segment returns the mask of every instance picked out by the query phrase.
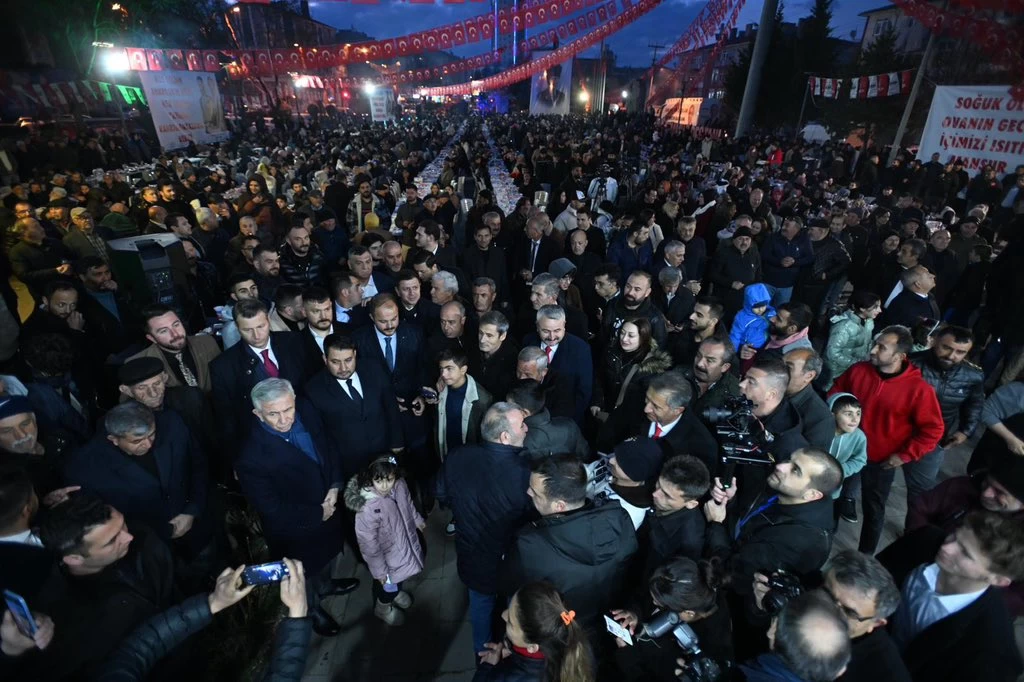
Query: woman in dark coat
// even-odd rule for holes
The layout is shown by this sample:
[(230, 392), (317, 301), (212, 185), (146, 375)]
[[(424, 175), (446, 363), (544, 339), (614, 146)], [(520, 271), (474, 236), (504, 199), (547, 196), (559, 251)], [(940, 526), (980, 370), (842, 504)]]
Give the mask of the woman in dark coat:
[(247, 191), (240, 195), (236, 202), (235, 207), (239, 217), (250, 216), (254, 217), (257, 223), (259, 233), (263, 235), (268, 233), (273, 235), (275, 239), (283, 236), (285, 222), (276, 203), (267, 186), (266, 179), (261, 175), (257, 173), (250, 176), (247, 182)]
[(595, 381), (590, 412), (602, 422), (598, 432), (598, 449), (607, 453), (642, 416), (647, 385), (651, 378), (672, 368), (672, 360), (668, 353), (660, 348), (653, 337), (651, 324), (647, 318), (634, 318), (623, 322), (617, 334), (617, 343), (612, 344), (604, 359), (604, 364)]

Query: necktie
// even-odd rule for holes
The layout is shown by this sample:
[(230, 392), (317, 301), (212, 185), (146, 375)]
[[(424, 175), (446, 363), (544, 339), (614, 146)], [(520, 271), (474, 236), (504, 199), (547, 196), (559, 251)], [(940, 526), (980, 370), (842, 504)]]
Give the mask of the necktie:
[(174, 353), (184, 380), (187, 385), (191, 387), (197, 387), (198, 383), (197, 378), (184, 361), (183, 352)]
[(538, 242), (534, 241), (531, 246), (531, 252), (530, 267), (532, 273), (536, 268), (536, 262), (538, 250)]
[(552, 360), (552, 347), (548, 346), (547, 346), (543, 348), (546, 355), (549, 366)]
[(362, 401), (362, 397), (358, 390), (354, 387), (353, 380), (350, 378), (346, 380), (346, 381), (350, 397), (354, 402), (361, 403)]
[(653, 436), (653, 439), (657, 440), (658, 438), (659, 440), (662, 435), (662, 430), (660, 426), (656, 422), (655, 424), (655, 428)]
[(395, 361), (394, 352), (391, 343), (391, 337), (385, 337), (385, 341), (386, 345), (385, 350), (385, 360), (390, 371), (393, 372), (395, 368)]
[(269, 377), (276, 378), (279, 376), (279, 371), (277, 366), (270, 358), (270, 349), (264, 349), (261, 353), (263, 360), (263, 366)]

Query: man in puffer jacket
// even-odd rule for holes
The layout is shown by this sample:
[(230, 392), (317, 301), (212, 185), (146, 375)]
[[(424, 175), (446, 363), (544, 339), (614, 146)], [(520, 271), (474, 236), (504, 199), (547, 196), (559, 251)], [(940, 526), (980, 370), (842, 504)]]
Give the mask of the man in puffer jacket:
[[(97, 678), (97, 682), (134, 682), (145, 680), (161, 659), (185, 640), (210, 624), (215, 614), (239, 602), (253, 590), (253, 586), (244, 585), (241, 576), (245, 566), (234, 569), (228, 568), (219, 575), (213, 593), (194, 596), (143, 623), (114, 652)], [(263, 679), (267, 682), (289, 682), (301, 680), (304, 672), (312, 630), (305, 591), (305, 578), (302, 563), (285, 558), (288, 574), (280, 583), (280, 597), (289, 614), (278, 625), (274, 639), (272, 659)]]
[(911, 355), (909, 359), (919, 369), (924, 380), (934, 388), (942, 414), (944, 432), (938, 446), (919, 460), (909, 463), (904, 469), (908, 492), (908, 504), (918, 496), (934, 487), (946, 451), (967, 441), (978, 426), (985, 398), (983, 370), (965, 359), (973, 347), (973, 334), (969, 329), (951, 325), (941, 328), (936, 334), (932, 348)]

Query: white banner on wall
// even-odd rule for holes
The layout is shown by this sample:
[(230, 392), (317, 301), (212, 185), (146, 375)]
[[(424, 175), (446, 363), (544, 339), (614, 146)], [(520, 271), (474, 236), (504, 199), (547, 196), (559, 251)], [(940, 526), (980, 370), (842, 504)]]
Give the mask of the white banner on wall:
[[(545, 71), (534, 75), (531, 81), (531, 90), (530, 115), (551, 114), (568, 114), (570, 109), (572, 66), (572, 58), (562, 63), (554, 65)], [(541, 59), (549, 52), (534, 52), (532, 59)]]
[(371, 118), (373, 122), (381, 122), (396, 119), (398, 112), (394, 92), (390, 87), (378, 87), (369, 97), (371, 113)]
[(183, 71), (139, 71), (139, 75), (144, 92), (149, 103), (151, 113), (161, 147), (165, 150), (186, 147), (190, 142), (209, 143), (226, 140), (229, 136), (215, 74)]
[(998, 178), (1012, 170), (1024, 160), (1024, 101), (1015, 101), (1009, 94), (1010, 86), (937, 86), (918, 151), (918, 159), (929, 161), (933, 153), (938, 153), (942, 162), (954, 159), (962, 160), (966, 171), (973, 177), (986, 165), (993, 166)]

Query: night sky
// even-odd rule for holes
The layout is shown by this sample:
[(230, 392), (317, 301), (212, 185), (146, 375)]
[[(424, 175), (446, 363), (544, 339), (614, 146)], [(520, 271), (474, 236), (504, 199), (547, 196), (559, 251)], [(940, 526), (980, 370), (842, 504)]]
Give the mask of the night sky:
[[(339, 28), (354, 28), (377, 38), (388, 38), (437, 27), (441, 25), (481, 14), (490, 6), (489, 2), (467, 2), (463, 4), (442, 4), (440, 0), (434, 5), (410, 4), (396, 0), (380, 0), (380, 5), (363, 5), (331, 0), (310, 0), (311, 13), (315, 19)], [(672, 44), (697, 14), (704, 3), (692, 0), (665, 0), (661, 5), (611, 38), (608, 43), (617, 56), (619, 65), (649, 65), (651, 58), (649, 43)], [(888, 4), (879, 0), (835, 0), (833, 27), (835, 36), (848, 38), (853, 30), (858, 40), (863, 29), (864, 19), (857, 16), (860, 12)], [(811, 0), (783, 0), (786, 21), (795, 21), (809, 13)], [(748, 0), (737, 22), (738, 28), (759, 21), (762, 3), (755, 0)], [(470, 56), (482, 52), (480, 43), (452, 50), (459, 56)], [(599, 48), (595, 47), (582, 56), (596, 56)], [(558, 26), (559, 22), (549, 22), (545, 27)]]

